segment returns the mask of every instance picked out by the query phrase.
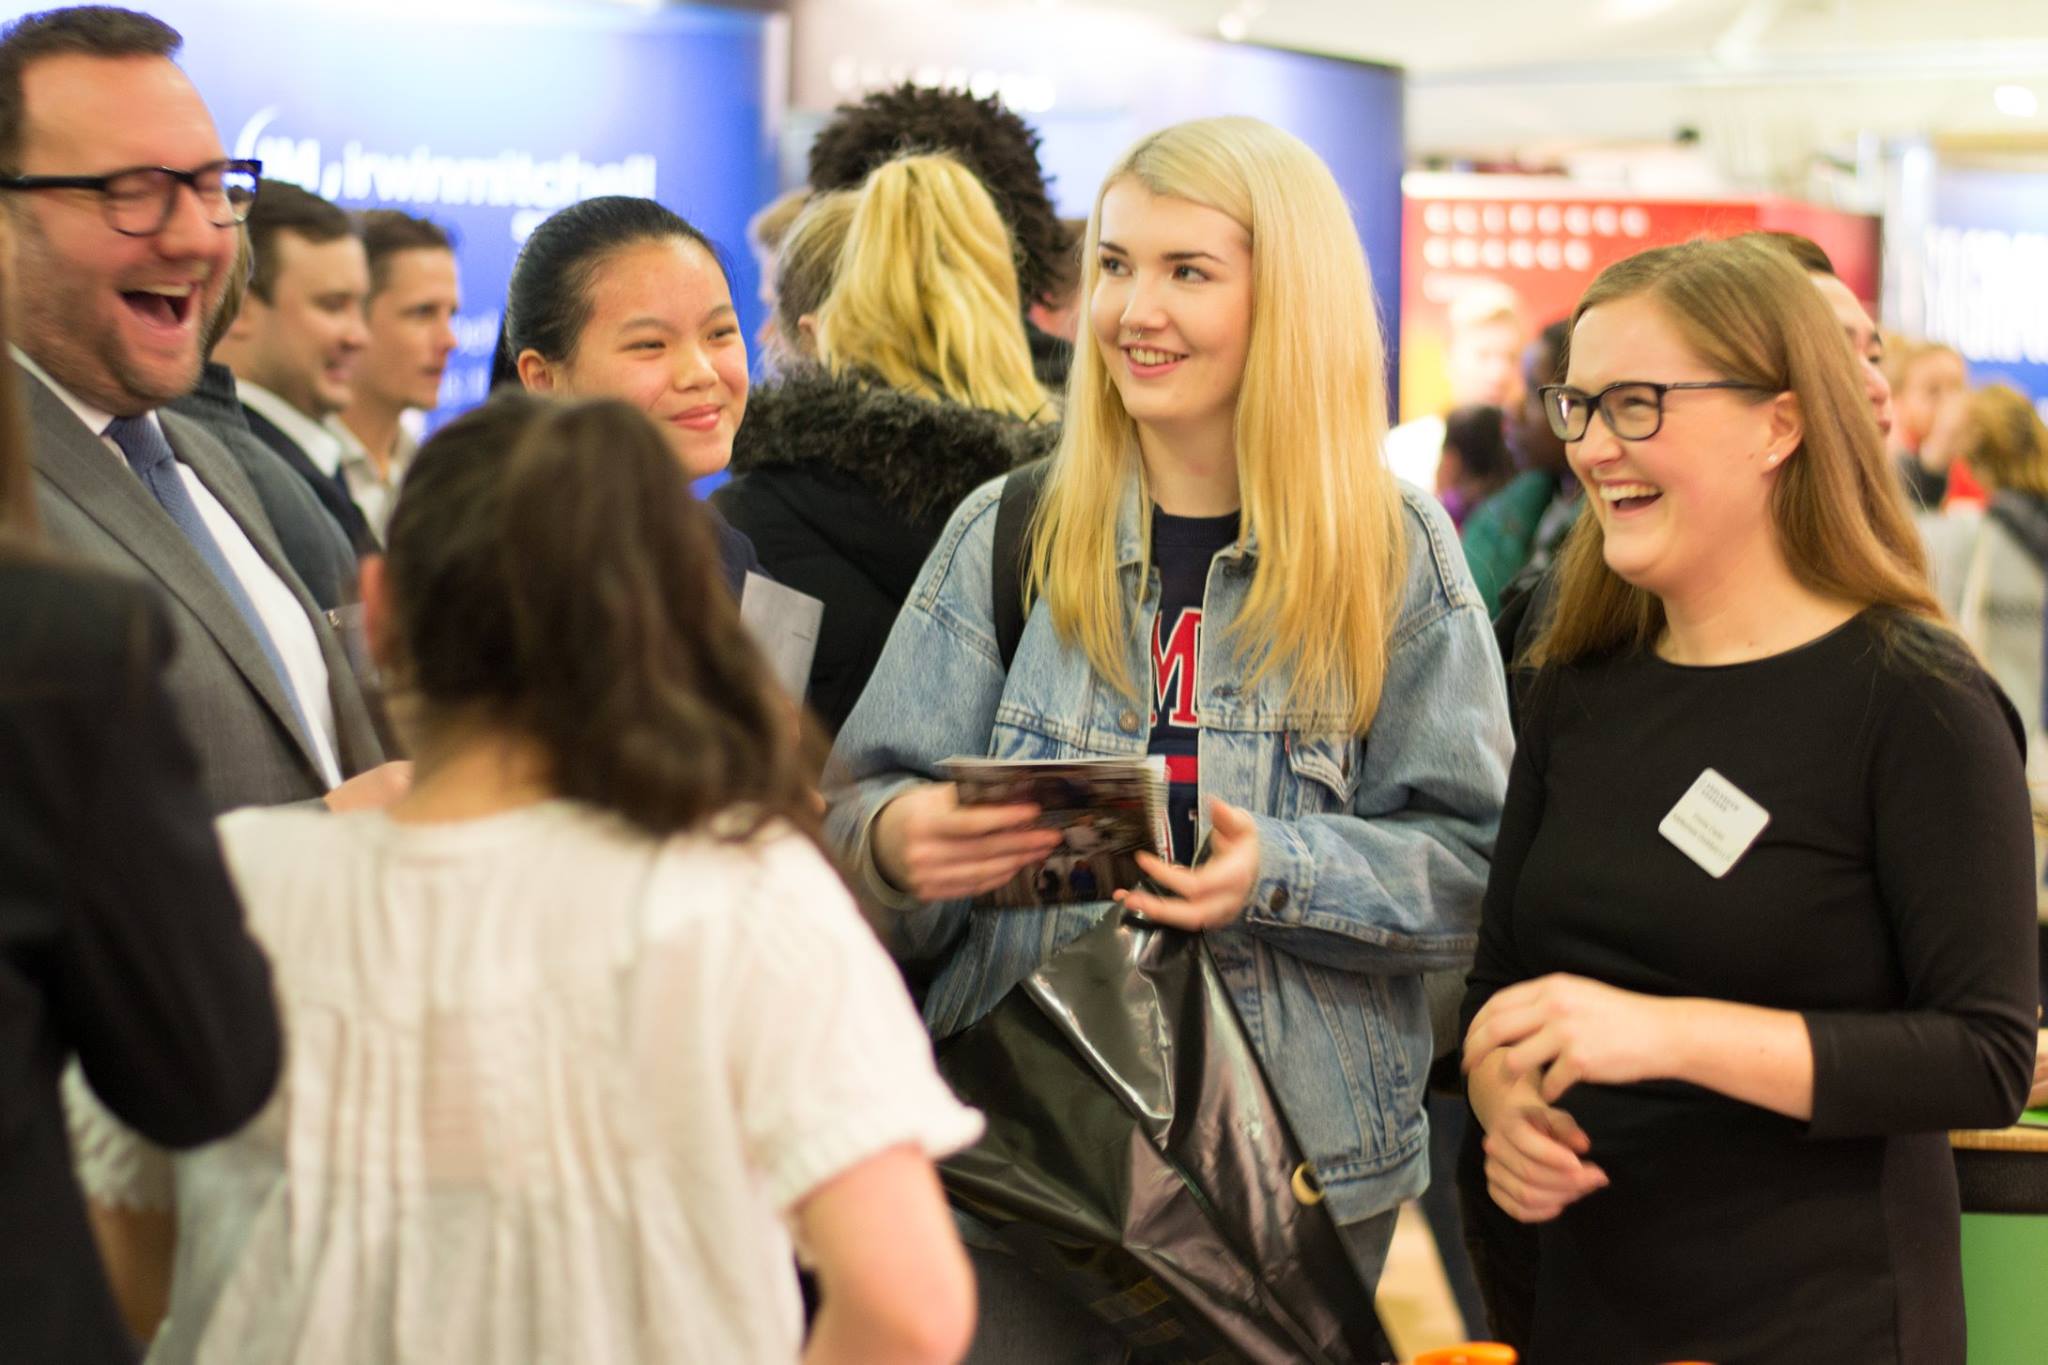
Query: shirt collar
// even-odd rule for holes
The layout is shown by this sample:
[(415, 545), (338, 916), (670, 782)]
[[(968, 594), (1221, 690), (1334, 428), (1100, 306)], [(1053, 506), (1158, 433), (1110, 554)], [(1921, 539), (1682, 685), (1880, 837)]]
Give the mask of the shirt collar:
[(270, 421), (298, 446), (321, 472), (331, 477), (341, 468), (343, 449), (341, 442), (323, 423), (305, 414), (273, 391), (238, 376), (236, 382), (237, 395), (243, 403)]
[(344, 468), (374, 471), (375, 467), (372, 463), (366, 446), (339, 416), (328, 417), (321, 425), (334, 442), (339, 464)]

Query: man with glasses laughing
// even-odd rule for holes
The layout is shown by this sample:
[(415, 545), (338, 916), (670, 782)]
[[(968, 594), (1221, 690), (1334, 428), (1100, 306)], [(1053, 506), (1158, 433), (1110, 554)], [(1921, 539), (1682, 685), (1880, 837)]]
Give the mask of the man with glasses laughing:
[(210, 434), (164, 407), (196, 383), (208, 322), (220, 303), (237, 250), (237, 230), (257, 195), (259, 166), (227, 159), (206, 104), (172, 59), (182, 39), (152, 16), (92, 5), (31, 15), (8, 28), (0, 41), (0, 217), (13, 244), (14, 355), (28, 411), (39, 515), (47, 537), (70, 554), (163, 588), (178, 637), (167, 677), (182, 729), (199, 753), (202, 784), (215, 809), (323, 798), (336, 808), (381, 803), (398, 793), (404, 769), (386, 764), (340, 644), (285, 559), (246, 475)]

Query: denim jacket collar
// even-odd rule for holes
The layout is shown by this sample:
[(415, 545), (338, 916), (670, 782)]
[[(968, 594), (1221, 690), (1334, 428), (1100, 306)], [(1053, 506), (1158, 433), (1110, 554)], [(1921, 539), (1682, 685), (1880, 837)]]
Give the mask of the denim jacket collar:
[[(1137, 470), (1134, 459), (1133, 473), (1126, 481), (1119, 498), (1116, 528), (1118, 567), (1121, 572), (1144, 563), (1144, 522), (1140, 517), (1149, 517), (1152, 505), (1143, 477)], [(1220, 557), (1231, 559), (1257, 559), (1256, 536), (1246, 532), (1239, 541), (1219, 552)]]

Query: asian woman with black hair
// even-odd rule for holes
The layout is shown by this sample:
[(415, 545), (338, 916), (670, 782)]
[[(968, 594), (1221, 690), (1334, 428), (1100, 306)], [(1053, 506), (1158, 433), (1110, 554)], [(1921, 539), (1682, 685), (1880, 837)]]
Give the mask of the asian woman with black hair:
[[(684, 218), (651, 199), (607, 195), (575, 203), (544, 220), (523, 245), (514, 267), (492, 372), (494, 387), (514, 383), (529, 391), (568, 397), (616, 397), (654, 418), (691, 480), (724, 471), (747, 406), (748, 357), (726, 267), (714, 243)], [(724, 575), (736, 597), (748, 571), (760, 568), (751, 541), (712, 512)]]
[[(219, 824), (230, 867), (274, 966), (292, 1051), (278, 1101), (238, 1136), (177, 1161), (178, 1258), (158, 1362), (795, 1361), (802, 1343), (791, 1234), (816, 1265), (825, 1297), (804, 1362), (952, 1361), (971, 1323), (971, 1283), (930, 1163), (980, 1130), (935, 1075), (928, 1044), (888, 961), (811, 837), (817, 818), (788, 710), (714, 574), (710, 529), (662, 432), (617, 401), (560, 404), (507, 394), (442, 430), (422, 448), (394, 513), (387, 559), (365, 574), (370, 633), (418, 764), (412, 792), (388, 811), (340, 817), (287, 810), (241, 811)], [(161, 1159), (81, 1104), (87, 1188), (108, 1203), (149, 1199)]]

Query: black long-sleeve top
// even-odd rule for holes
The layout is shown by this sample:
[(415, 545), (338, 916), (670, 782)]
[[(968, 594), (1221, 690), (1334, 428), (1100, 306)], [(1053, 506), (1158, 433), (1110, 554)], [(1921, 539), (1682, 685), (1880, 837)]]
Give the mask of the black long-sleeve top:
[[(1634, 991), (1741, 1002), (1801, 1013), (1813, 1041), (1813, 1118), (1800, 1122), (1687, 1085), (1579, 1086), (1564, 1097), (1612, 1183), (1540, 1230), (1530, 1361), (1544, 1362), (1944, 1362), (1964, 1359), (1957, 1194), (1945, 1130), (2010, 1123), (2024, 1101), (2034, 1044), (2032, 843), (2018, 718), (1980, 668), (1928, 628), (1874, 610), (1792, 652), (1730, 667), (1679, 667), (1646, 652), (1549, 671), (1529, 695), (1489, 886), (1465, 1018), (1505, 985), (1556, 971), (1578, 974)], [(1771, 821), (1746, 854), (1718, 880), (1658, 833), (1659, 824), (1708, 767), (1765, 808)]]
[(75, 1053), (93, 1089), (118, 1117), (158, 1144), (182, 1148), (232, 1133), (261, 1107), (276, 1080), (281, 1045), (267, 962), (247, 933), (213, 834), (195, 763), (160, 679), (174, 636), (149, 589), (104, 575), (0, 556), (0, 1229), (0, 1360), (88, 1365), (135, 1358), (91, 1240), (72, 1166), (58, 1087), (62, 1070)]

